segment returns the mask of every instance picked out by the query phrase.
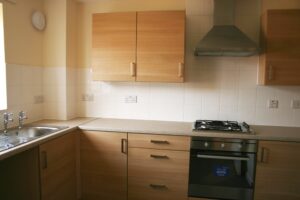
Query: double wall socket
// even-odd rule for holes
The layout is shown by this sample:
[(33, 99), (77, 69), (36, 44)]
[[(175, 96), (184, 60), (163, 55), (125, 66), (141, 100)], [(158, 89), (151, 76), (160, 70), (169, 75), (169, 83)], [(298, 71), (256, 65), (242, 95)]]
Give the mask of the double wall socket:
[(268, 108), (273, 109), (277, 109), (279, 106), (279, 101), (277, 100), (271, 99), (273, 100), (269, 100), (268, 103)]
[(129, 95), (131, 96), (125, 96), (125, 103), (137, 103), (137, 96), (133, 96)]
[(94, 101), (94, 95), (92, 94), (83, 94), (81, 98), (82, 98), (82, 101)]

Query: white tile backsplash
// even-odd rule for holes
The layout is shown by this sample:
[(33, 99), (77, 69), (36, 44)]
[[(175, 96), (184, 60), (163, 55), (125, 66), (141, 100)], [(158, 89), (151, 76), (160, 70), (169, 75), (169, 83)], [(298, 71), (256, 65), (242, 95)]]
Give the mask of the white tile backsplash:
[[(256, 86), (257, 63), (253, 62), (253, 67), (250, 66), (249, 60), (258, 60), (253, 58), (233, 59), (239, 67), (234, 69), (228, 65), (228, 60), (225, 59), (225, 63), (211, 70), (193, 70), (192, 68), (194, 80), (181, 84), (149, 83), (123, 83), (93, 82), (91, 78), (89, 69), (80, 69), (77, 74), (79, 80), (89, 77), (85, 82), (81, 82), (78, 97), (79, 116), (98, 117), (124, 118), (131, 119), (166, 120), (171, 121), (193, 121), (197, 119), (209, 119), (232, 120), (246, 121), (252, 124), (267, 125), (300, 126), (299, 115), (299, 110), (294, 110), (289, 107), (292, 99), (299, 98), (300, 94), (300, 87), (278, 87)], [(278, 99), (280, 103), (279, 109), (267, 109), (267, 101), (270, 99)], [(90, 93), (95, 95), (94, 102), (83, 102), (80, 97), (82, 93)], [(136, 104), (126, 104), (124, 100), (126, 95), (135, 95), (139, 98)], [(244, 67), (242, 59), (246, 59)], [(215, 63), (223, 62), (219, 60)], [(188, 76), (187, 80), (192, 80)]]
[(21, 110), (27, 112), (28, 119), (23, 122), (28, 123), (42, 119), (43, 119), (43, 103), (39, 104), (34, 104), (34, 96), (39, 95), (43, 95), (43, 87), (42, 89), (43, 81), (43, 68), (34, 66), (28, 66), (13, 64), (7, 64), (7, 80), (8, 102), (8, 109), (5, 111), (0, 111), (0, 130), (3, 129), (3, 112), (14, 112), (14, 122), (9, 125), (10, 127), (15, 126), (19, 123), (17, 119), (18, 114)]

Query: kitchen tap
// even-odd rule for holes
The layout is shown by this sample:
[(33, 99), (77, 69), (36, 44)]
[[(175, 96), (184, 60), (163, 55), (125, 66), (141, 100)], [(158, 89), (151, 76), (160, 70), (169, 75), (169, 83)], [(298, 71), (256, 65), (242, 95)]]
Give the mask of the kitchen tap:
[(7, 133), (8, 125), (9, 122), (13, 122), (13, 113), (5, 113), (3, 114), (4, 122), (4, 133)]
[(19, 127), (17, 128), (21, 129), (23, 126), (23, 121), (26, 119), (28, 119), (26, 113), (27, 112), (21, 111), (19, 113)]

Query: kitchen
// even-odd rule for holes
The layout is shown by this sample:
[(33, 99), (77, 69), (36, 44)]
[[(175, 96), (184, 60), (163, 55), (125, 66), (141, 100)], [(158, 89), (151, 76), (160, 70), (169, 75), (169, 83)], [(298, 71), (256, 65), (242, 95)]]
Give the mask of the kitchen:
[[(5, 149), (0, 151), (0, 199), (156, 199), (299, 199), (299, 160), (296, 155), (299, 150), (300, 113), (299, 104), (300, 97), (299, 52), (299, 36), (292, 33), (298, 33), (300, 0), (229, 0), (217, 13), (215, 0), (166, 0), (162, 1), (114, 0), (2, 0), (3, 8), (5, 56), (6, 76), (7, 96), (1, 87), (0, 129)], [(195, 56), (195, 48), (214, 26), (218, 17), (222, 23), (234, 24), (260, 48), (260, 53), (246, 57), (226, 56)], [(236, 124), (221, 126), (218, 122), (212, 127), (224, 130), (203, 130), (202, 121), (197, 131), (193, 131), (196, 120), (213, 120), (247, 122), (240, 127), (247, 130), (245, 134), (223, 129), (234, 128)], [(200, 176), (206, 169), (211, 178), (210, 183), (228, 178), (243, 178), (249, 184), (240, 190), (242, 184), (231, 182), (223, 187), (202, 184), (207, 177), (194, 178)], [(161, 31), (151, 43), (146, 40), (152, 35), (142, 34), (161, 23), (168, 32)], [(286, 36), (267, 35), (265, 21), (274, 26), (270, 31), (281, 31)], [(268, 55), (263, 44), (265, 38), (265, 46), (287, 51), (282, 54)], [(112, 35), (99, 33), (106, 31), (105, 25), (116, 30)], [(6, 136), (15, 134), (20, 144), (15, 144)], [(203, 186), (193, 191), (194, 179)], [(212, 159), (202, 156), (224, 156), (228, 159)], [(296, 12), (294, 20), (289, 20), (290, 12)], [(232, 162), (235, 169), (236, 176), (231, 176)], [(270, 21), (266, 16), (267, 10), (275, 10), (270, 13)], [(266, 62), (275, 62), (270, 66), (265, 67)], [(18, 130), (19, 122), (26, 125)], [(172, 69), (168, 61), (176, 63)], [(4, 120), (9, 132), (5, 133)], [(232, 8), (235, 14), (227, 15)], [(288, 50), (280, 45), (288, 44)], [(284, 67), (276, 66), (284, 61)], [(110, 44), (118, 45), (115, 50)], [(148, 56), (145, 50), (152, 51)], [(169, 56), (165, 61), (162, 55)], [(37, 137), (42, 131), (45, 135)], [(280, 55), (285, 58), (276, 60)]]

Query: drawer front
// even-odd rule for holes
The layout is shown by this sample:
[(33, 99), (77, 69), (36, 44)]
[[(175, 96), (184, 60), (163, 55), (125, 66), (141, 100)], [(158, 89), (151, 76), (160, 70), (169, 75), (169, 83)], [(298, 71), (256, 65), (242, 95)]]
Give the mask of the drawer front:
[(185, 183), (173, 183), (169, 182), (165, 184), (164, 183), (158, 184), (157, 185), (153, 184), (151, 185), (152, 182), (158, 182), (157, 180), (151, 179), (135, 178), (131, 178), (133, 179), (129, 179), (128, 192), (128, 200), (187, 200), (188, 198), (188, 192), (187, 186), (183, 185)]
[(155, 199), (166, 200), (186, 200), (188, 195), (188, 180), (189, 158), (189, 152), (184, 151), (157, 150), (153, 149), (129, 148), (128, 153), (128, 192), (129, 200), (151, 200)]
[(178, 150), (189, 151), (190, 149), (190, 137), (186, 136), (171, 136), (161, 135), (141, 134), (129, 134), (128, 137), (128, 143), (129, 147), (148, 148), (155, 149), (159, 149)]

